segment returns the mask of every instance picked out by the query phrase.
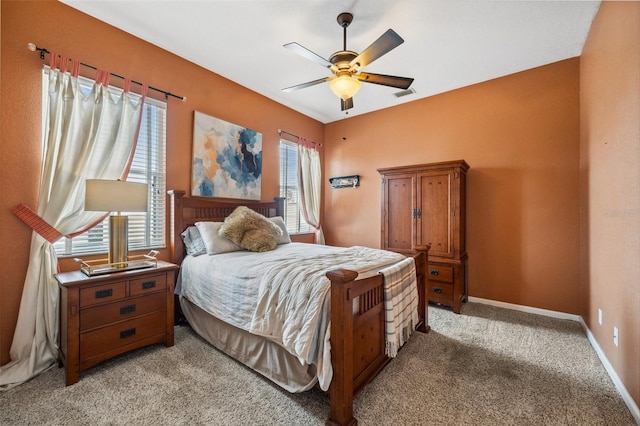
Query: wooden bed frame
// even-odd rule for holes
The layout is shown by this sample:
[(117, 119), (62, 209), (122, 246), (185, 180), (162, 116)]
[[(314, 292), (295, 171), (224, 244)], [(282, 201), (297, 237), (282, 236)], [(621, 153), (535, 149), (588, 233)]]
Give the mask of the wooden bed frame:
[[(363, 389), (383, 368), (391, 359), (385, 355), (385, 323), (383, 299), (383, 276), (379, 274), (365, 279), (357, 280), (358, 272), (342, 269), (338, 269), (326, 273), (331, 282), (331, 359), (333, 370), (333, 377), (329, 388), (330, 406), (330, 415), (326, 423), (330, 425), (356, 425), (357, 421), (353, 416), (353, 400)], [(280, 216), (284, 217), (284, 198), (277, 198), (272, 202), (246, 202), (213, 200), (197, 197), (185, 197), (185, 191), (173, 190), (168, 191), (171, 198), (171, 233), (170, 244), (172, 261), (180, 266), (185, 255), (181, 234), (187, 227), (199, 221), (222, 221), (239, 205), (244, 205), (267, 217)], [(418, 282), (419, 304), (419, 322), (415, 330), (425, 332), (429, 331), (426, 319), (426, 270), (426, 264), (429, 246), (415, 247), (414, 256)], [(358, 312), (354, 313), (353, 300), (358, 297)], [(174, 305), (179, 308), (179, 302)]]

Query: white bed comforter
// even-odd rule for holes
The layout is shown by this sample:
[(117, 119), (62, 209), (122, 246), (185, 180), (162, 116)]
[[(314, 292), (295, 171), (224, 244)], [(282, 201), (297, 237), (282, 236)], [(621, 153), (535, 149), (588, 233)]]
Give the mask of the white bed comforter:
[(336, 248), (320, 255), (302, 252), (299, 256), (282, 260), (277, 266), (266, 268), (260, 284), (257, 303), (249, 330), (253, 333), (263, 335), (275, 340), (301, 359), (310, 362), (310, 352), (318, 335), (318, 322), (326, 296), (330, 289), (330, 282), (325, 274), (332, 269), (343, 268), (363, 272), (373, 270), (377, 273), (383, 266), (403, 260), (404, 256), (395, 253), (356, 246), (348, 248)]
[(176, 292), (218, 318), (241, 329), (267, 337), (281, 345), (304, 363), (318, 365), (319, 383), (323, 389), (328, 388), (331, 378), (329, 343), (329, 307), (327, 302), (330, 284), (325, 272), (339, 268), (351, 269), (358, 272), (360, 278), (377, 274), (382, 267), (401, 261), (406, 257), (396, 253), (359, 246), (347, 248), (298, 243), (278, 245), (276, 250), (263, 253), (257, 253), (245, 251), (185, 258)]

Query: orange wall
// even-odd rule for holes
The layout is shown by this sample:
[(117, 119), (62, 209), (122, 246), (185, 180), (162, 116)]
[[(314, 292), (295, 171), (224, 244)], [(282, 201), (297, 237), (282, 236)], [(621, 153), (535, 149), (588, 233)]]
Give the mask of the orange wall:
[(344, 189), (325, 189), (324, 201), (326, 237), (329, 244), (380, 246), (380, 204), (381, 180), (376, 168), (464, 159), (471, 166), (467, 176), (467, 248), (469, 256), (469, 291), (471, 296), (575, 314), (579, 312), (579, 58), (574, 58), (384, 110), (325, 125), (325, 177), (361, 174), (361, 187)]
[[(640, 2), (603, 2), (593, 24), (581, 56), (581, 205), (583, 214), (581, 218), (583, 259), (581, 271), (583, 309), (581, 313), (601, 348), (623, 382), (636, 404), (640, 406), (640, 73)], [(619, 348), (613, 344), (613, 327), (618, 327), (620, 334)], [(598, 324), (598, 308), (603, 310), (603, 325)]]
[[(640, 331), (639, 241), (638, 188), (639, 131), (639, 4), (603, 2), (588, 39), (582, 60), (575, 58), (385, 110), (332, 123), (325, 126), (156, 47), (54, 1), (1, 1), (1, 73), (0, 176), (0, 277), (0, 363), (7, 362), (28, 260), (30, 231), (8, 211), (20, 201), (36, 207), (41, 158), (40, 136), (40, 58), (25, 48), (28, 41), (187, 97), (187, 102), (168, 100), (168, 188), (189, 189), (193, 110), (257, 129), (263, 134), (264, 164), (263, 200), (277, 195), (277, 128), (281, 128), (324, 143), (325, 177), (361, 174), (361, 186), (354, 189), (324, 190), (324, 228), (329, 244), (380, 246), (380, 178), (375, 168), (460, 159), (469, 162), (467, 238), (470, 296), (582, 315), (637, 403), (640, 395)], [(610, 343), (613, 324), (621, 328), (621, 345), (617, 349)], [(595, 315), (599, 306), (605, 311), (604, 326), (598, 327)], [(67, 260), (62, 261), (63, 270), (75, 267)]]
[[(193, 116), (195, 110), (257, 130), (263, 134), (263, 175), (262, 198), (266, 201), (278, 195), (278, 127), (318, 142), (323, 139), (323, 124), (311, 119), (161, 49), (55, 1), (1, 1), (1, 53), (2, 69), (1, 80), (2, 96), (0, 103), (2, 115), (0, 153), (2, 164), (0, 171), (0, 228), (3, 243), (0, 250), (0, 363), (6, 363), (16, 321), (29, 256), (30, 230), (10, 213), (9, 208), (23, 202), (36, 209), (41, 159), (41, 70), (43, 62), (36, 53), (26, 50), (27, 43), (32, 42), (51, 51), (63, 54), (188, 98), (186, 103), (173, 99), (168, 100), (167, 119), (167, 187), (189, 191)], [(67, 259), (60, 262), (63, 269), (78, 268)], [(166, 249), (160, 256), (168, 260)]]

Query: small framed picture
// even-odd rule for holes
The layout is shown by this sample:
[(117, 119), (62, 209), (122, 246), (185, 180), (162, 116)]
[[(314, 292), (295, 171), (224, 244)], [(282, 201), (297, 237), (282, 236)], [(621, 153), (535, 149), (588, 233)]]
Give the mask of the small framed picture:
[(359, 175), (351, 175), (353, 176), (333, 177), (328, 179), (332, 188), (338, 188), (355, 187), (359, 186)]

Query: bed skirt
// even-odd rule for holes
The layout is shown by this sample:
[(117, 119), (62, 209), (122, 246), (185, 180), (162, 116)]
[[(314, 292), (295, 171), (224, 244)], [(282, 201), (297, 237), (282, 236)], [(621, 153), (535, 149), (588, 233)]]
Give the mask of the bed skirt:
[(284, 389), (292, 393), (303, 392), (312, 388), (318, 382), (315, 365), (301, 364), (298, 358), (291, 354), (279, 345), (260, 336), (255, 335), (226, 323), (209, 314), (183, 297), (180, 297), (180, 304), (182, 311), (193, 330), (213, 346), (271, 380)]

